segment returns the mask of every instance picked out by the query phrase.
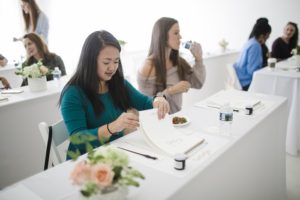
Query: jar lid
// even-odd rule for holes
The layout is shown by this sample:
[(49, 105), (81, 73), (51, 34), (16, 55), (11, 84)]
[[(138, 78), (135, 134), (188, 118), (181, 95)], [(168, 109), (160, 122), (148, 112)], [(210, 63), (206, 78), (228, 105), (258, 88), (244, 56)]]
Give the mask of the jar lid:
[(177, 161), (183, 161), (187, 159), (187, 155), (182, 153), (177, 153), (179, 154), (175, 154), (174, 159)]

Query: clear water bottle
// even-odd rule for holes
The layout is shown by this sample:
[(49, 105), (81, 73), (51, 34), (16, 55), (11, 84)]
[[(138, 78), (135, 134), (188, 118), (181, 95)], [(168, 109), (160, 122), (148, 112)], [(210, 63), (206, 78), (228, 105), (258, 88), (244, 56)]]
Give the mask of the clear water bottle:
[(233, 110), (229, 103), (227, 101), (220, 109), (219, 117), (220, 123), (220, 134), (225, 135), (231, 135), (231, 126), (233, 118)]
[(56, 83), (57, 86), (60, 86), (60, 82), (61, 72), (59, 68), (57, 67), (56, 66), (53, 72), (52, 71), (53, 78)]
[(190, 40), (188, 41), (186, 41), (181, 43), (182, 47), (184, 47), (186, 49), (190, 49), (192, 45), (192, 41)]

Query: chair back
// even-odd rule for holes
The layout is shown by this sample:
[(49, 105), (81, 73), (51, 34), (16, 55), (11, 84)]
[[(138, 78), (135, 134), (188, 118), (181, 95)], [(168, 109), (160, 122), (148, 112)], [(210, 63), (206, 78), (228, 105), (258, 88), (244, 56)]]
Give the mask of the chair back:
[(227, 64), (226, 67), (227, 75), (227, 79), (225, 83), (225, 88), (227, 89), (231, 89), (242, 90), (242, 88), (238, 78), (234, 67), (233, 64)]
[[(46, 153), (45, 157), (44, 170), (45, 170), (50, 166), (54, 166), (65, 161), (69, 142), (69, 135), (63, 120), (60, 121), (50, 126), (45, 122), (40, 122), (38, 126), (42, 137), (46, 147)], [(64, 147), (60, 150), (59, 147)]]

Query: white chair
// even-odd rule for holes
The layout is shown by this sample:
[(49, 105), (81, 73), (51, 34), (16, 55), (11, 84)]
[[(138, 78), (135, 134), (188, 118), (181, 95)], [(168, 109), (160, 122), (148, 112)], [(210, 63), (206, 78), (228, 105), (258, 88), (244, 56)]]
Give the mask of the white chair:
[(44, 166), (44, 170), (48, 169), (48, 167), (53, 166), (54, 166), (65, 161), (66, 159), (67, 150), (69, 143), (69, 136), (63, 120), (60, 121), (50, 126), (45, 122), (40, 122), (38, 126), (42, 137), (46, 147), (46, 153)]
[(225, 83), (225, 88), (227, 89), (231, 89), (242, 90), (242, 88), (238, 78), (234, 67), (233, 64), (227, 64), (226, 67), (227, 75), (227, 79)]

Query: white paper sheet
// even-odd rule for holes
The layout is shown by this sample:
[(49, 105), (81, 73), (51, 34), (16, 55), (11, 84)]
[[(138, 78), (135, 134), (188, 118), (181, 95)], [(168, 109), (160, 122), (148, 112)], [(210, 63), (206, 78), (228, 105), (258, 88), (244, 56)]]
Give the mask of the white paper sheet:
[(172, 118), (168, 115), (163, 119), (159, 120), (157, 116), (157, 112), (156, 108), (151, 110), (141, 111), (139, 115), (140, 119), (140, 131), (143, 135), (146, 141), (153, 147), (163, 152), (168, 155), (173, 157), (176, 153), (183, 153), (187, 154), (194, 148), (201, 144), (205, 140), (197, 134), (190, 135), (186, 135), (180, 132), (175, 128), (173, 126), (172, 122)]
[[(230, 103), (230, 106), (234, 109), (238, 110), (242, 110), (246, 108), (246, 106), (252, 106), (253, 108), (257, 106), (261, 103), (260, 99), (254, 98), (246, 98), (248, 99), (237, 97), (239, 96), (232, 96), (224, 97), (224, 95), (220, 96), (219, 95), (215, 95), (205, 100), (205, 104), (209, 107), (219, 108), (225, 104), (226, 103)], [(203, 103), (201, 102), (198, 103), (194, 105), (199, 106), (201, 107)]]

